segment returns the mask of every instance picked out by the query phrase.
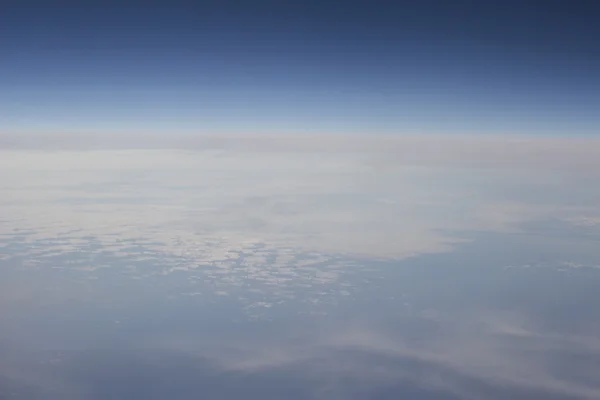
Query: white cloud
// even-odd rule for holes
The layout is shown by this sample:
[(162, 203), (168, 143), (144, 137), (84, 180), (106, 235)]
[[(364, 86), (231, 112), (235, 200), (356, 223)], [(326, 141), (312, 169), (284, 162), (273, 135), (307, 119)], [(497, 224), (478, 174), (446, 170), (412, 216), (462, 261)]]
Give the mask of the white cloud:
[[(27, 242), (54, 240), (48, 251), (66, 253), (88, 248), (90, 235), (117, 256), (147, 259), (166, 254), (185, 258), (189, 262), (168, 268), (188, 268), (207, 263), (226, 264), (238, 258), (240, 250), (249, 254), (244, 261), (246, 266), (264, 264), (255, 246), (259, 244), (279, 258), (275, 264), (283, 268), (303, 263), (292, 256), (312, 251), (326, 255), (337, 254), (370, 258), (406, 258), (425, 253), (450, 251), (466, 239), (455, 232), (484, 231), (502, 232), (520, 230), (525, 223), (557, 218), (582, 225), (596, 224), (596, 218), (580, 216), (600, 214), (600, 208), (594, 201), (600, 192), (593, 184), (574, 198), (572, 189), (581, 187), (581, 179), (600, 174), (600, 140), (554, 139), (401, 136), (397, 137), (315, 136), (191, 137), (172, 139), (153, 137), (124, 144), (108, 135), (108, 139), (96, 138), (112, 149), (46, 151), (52, 141), (46, 137), (37, 150), (13, 149), (0, 151), (0, 169), (10, 172), (0, 177), (0, 234), (11, 235), (17, 227), (25, 232)], [(147, 249), (144, 255), (130, 250), (129, 238)], [(51, 255), (38, 253), (36, 259)]]

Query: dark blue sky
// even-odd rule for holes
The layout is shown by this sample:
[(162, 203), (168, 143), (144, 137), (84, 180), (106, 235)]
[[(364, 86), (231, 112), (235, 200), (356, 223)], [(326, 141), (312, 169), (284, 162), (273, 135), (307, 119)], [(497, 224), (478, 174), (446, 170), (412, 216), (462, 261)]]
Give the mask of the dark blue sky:
[(409, 133), (419, 132), (478, 133), (595, 134), (600, 132), (600, 4), (594, 1), (323, 1), (99, 1), (4, 0), (0, 6), (0, 131), (13, 132), (97, 131), (234, 132), (328, 132)]

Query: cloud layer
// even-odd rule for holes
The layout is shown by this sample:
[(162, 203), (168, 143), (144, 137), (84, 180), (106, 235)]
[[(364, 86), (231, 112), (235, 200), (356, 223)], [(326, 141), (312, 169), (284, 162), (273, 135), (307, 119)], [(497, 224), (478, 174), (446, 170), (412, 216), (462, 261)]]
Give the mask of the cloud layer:
[[(41, 151), (3, 150), (0, 165), (7, 173), (2, 179), (3, 197), (0, 229), (6, 234), (17, 226), (54, 236), (60, 232), (80, 230), (82, 235), (112, 234), (142, 236), (149, 240), (175, 246), (173, 237), (193, 241), (199, 235), (208, 237), (237, 236), (249, 240), (330, 253), (362, 254), (372, 257), (405, 257), (426, 252), (448, 251), (459, 239), (441, 232), (510, 229), (532, 220), (556, 218), (572, 221), (594, 221), (600, 213), (597, 201), (600, 191), (589, 185), (600, 173), (600, 142), (589, 139), (468, 138), (402, 137), (398, 138), (332, 137), (256, 137), (245, 138), (213, 137), (138, 140), (138, 147), (146, 150), (47, 151), (51, 143), (64, 146), (57, 138), (38, 143)], [(118, 147), (120, 142), (109, 138), (95, 138), (110, 147)], [(161, 145), (167, 147), (187, 146), (188, 150), (146, 149)], [(93, 148), (94, 139), (81, 143)], [(67, 147), (76, 143), (65, 141)]]

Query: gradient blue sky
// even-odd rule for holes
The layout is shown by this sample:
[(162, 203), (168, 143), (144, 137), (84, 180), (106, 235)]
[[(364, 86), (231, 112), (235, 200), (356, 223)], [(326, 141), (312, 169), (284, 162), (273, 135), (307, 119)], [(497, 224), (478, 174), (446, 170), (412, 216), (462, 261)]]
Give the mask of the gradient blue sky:
[(104, 131), (243, 132), (490, 133), (592, 135), (600, 132), (600, 7), (596, 1), (251, 1), (128, 1), (124, 2), (4, 0), (0, 9), (0, 132), (100, 132)]

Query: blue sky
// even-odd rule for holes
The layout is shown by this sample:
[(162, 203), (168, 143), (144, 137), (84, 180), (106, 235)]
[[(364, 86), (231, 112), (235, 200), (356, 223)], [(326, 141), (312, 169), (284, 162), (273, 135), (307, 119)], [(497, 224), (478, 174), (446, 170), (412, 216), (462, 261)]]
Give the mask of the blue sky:
[(595, 135), (600, 129), (600, 45), (596, 39), (600, 32), (594, 21), (599, 9), (591, 2), (544, 1), (543, 8), (528, 0), (484, 6), (474, 1), (374, 2), (244, 2), (238, 1), (208, 2), (78, 2), (54, 4), (44, 1), (13, 1), (3, 7), (0, 33), (5, 39), (0, 45), (0, 132), (85, 132), (126, 131), (262, 133), (496, 133), (570, 135)]

